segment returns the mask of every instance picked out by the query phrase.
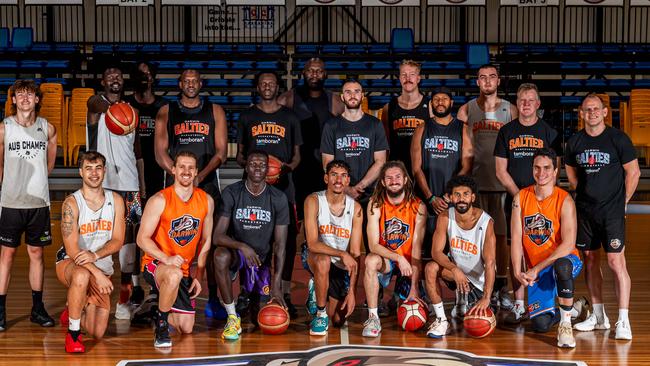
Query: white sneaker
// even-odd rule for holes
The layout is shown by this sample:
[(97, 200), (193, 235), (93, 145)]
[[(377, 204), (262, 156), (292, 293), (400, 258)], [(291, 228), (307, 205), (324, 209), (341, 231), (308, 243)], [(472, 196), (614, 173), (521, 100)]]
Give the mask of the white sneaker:
[(364, 322), (364, 328), (362, 334), (362, 336), (367, 337), (377, 337), (380, 335), (382, 328), (381, 329), (381, 324), (379, 318), (375, 318), (374, 316), (368, 318), (366, 322)]
[(632, 338), (632, 334), (630, 325), (629, 320), (627, 321), (617, 321), (615, 325), (616, 327), (615, 339), (622, 340), (631, 340)]
[(500, 290), (498, 294), (499, 304), (500, 308), (501, 308), (505, 310), (509, 310), (513, 308), (515, 304), (515, 303), (511, 296), (510, 295), (509, 291), (505, 287)]
[(118, 303), (116, 307), (115, 318), (121, 320), (131, 320), (132, 316), (132, 307), (130, 303), (126, 303), (122, 304)]
[(603, 318), (599, 321), (593, 312), (585, 321), (578, 323), (574, 325), (574, 329), (581, 331), (592, 331), (596, 329), (599, 330), (603, 330), (610, 329), (610, 325), (609, 320), (605, 314), (603, 314)]
[(431, 338), (441, 338), (448, 334), (449, 323), (446, 319), (442, 320), (441, 318), (437, 318), (430, 326), (427, 332), (427, 336)]
[(571, 323), (567, 321), (568, 322), (561, 322), (558, 327), (557, 339), (557, 343), (558, 347), (567, 348), (575, 348), (576, 342), (572, 332)]
[(590, 309), (590, 304), (586, 297), (582, 296), (580, 298), (575, 301), (574, 300), (573, 308), (576, 312), (578, 315), (575, 317), (572, 316), (572, 320), (574, 320), (578, 319), (582, 321), (586, 320), (590, 314), (589, 307)]
[(525, 307), (515, 304), (508, 313), (504, 321), (507, 324), (511, 325), (515, 325), (520, 323), (528, 318), (528, 314)]

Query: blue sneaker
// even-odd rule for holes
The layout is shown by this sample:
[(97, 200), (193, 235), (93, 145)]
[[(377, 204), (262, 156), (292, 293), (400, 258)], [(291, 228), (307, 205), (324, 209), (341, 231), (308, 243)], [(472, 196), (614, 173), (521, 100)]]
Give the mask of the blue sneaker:
[(225, 309), (218, 300), (207, 301), (204, 312), (206, 317), (211, 318), (218, 320), (223, 320), (227, 319), (228, 315)]
[(306, 304), (306, 307), (309, 314), (313, 317), (317, 312), (317, 306), (316, 299), (314, 282), (313, 278), (311, 278), (308, 283), (308, 296)]
[(327, 335), (327, 333), (329, 325), (329, 320), (327, 315), (320, 317), (316, 317), (311, 321), (310, 326), (310, 335), (317, 336), (322, 336)]

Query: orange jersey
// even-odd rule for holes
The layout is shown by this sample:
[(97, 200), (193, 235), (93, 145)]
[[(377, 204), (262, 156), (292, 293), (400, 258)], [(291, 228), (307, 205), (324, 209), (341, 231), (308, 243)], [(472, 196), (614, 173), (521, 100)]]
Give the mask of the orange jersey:
[(380, 210), (381, 210), (379, 229), (379, 244), (403, 256), (410, 262), (412, 257), (412, 244), (415, 231), (419, 205), (421, 201), (416, 198), (410, 201), (403, 201), (399, 206), (392, 205), (386, 198)]
[[(189, 267), (196, 255), (200, 251), (199, 244), (201, 243), (203, 224), (208, 211), (208, 199), (206, 194), (203, 190), (196, 188), (189, 201), (185, 202), (178, 197), (173, 185), (160, 191), (165, 199), (165, 206), (154, 234), (153, 239), (161, 250), (168, 256), (179, 255), (186, 259), (181, 268), (185, 277), (189, 276)], [(142, 261), (142, 268), (155, 259), (146, 253)]]
[[(569, 193), (560, 188), (554, 187), (553, 193), (542, 201), (538, 201), (535, 195), (534, 186), (530, 186), (520, 190), (521, 220), (522, 218), (522, 242), (524, 250), (524, 254), (528, 267), (533, 267), (545, 259), (562, 243), (561, 230), (561, 213), (563, 202)], [(571, 253), (579, 257), (577, 248)]]

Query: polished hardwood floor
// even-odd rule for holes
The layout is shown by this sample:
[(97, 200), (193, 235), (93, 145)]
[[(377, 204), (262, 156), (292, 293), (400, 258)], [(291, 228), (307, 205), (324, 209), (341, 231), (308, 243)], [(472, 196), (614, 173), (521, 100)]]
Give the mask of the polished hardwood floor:
[[(109, 365), (125, 359), (195, 357), (215, 355), (308, 349), (319, 346), (345, 343), (354, 344), (404, 346), (461, 350), (485, 356), (537, 358), (559, 360), (582, 360), (591, 365), (650, 365), (650, 248), (646, 246), (650, 235), (650, 216), (633, 215), (628, 217), (627, 232), (627, 259), (633, 286), (630, 316), (634, 335), (633, 341), (615, 341), (613, 330), (587, 333), (576, 333), (577, 347), (572, 350), (556, 348), (555, 331), (544, 335), (530, 333), (525, 324), (514, 328), (500, 327), (487, 339), (471, 339), (464, 335), (462, 328), (457, 325), (453, 333), (442, 340), (428, 339), (424, 332), (407, 333), (398, 328), (394, 319), (384, 319), (382, 336), (376, 339), (361, 338), (362, 325), (367, 313), (358, 307), (350, 321), (347, 329), (342, 330), (331, 328), (327, 337), (309, 337), (306, 316), (293, 321), (287, 333), (279, 336), (265, 336), (246, 322), (241, 339), (235, 342), (222, 341), (220, 335), (224, 322), (208, 320), (203, 316), (204, 300), (199, 301), (195, 334), (183, 336), (173, 335), (173, 350), (164, 353), (153, 348), (153, 329), (145, 326), (131, 326), (128, 321), (111, 319), (106, 337), (98, 342), (86, 338), (87, 353), (80, 355), (69, 355), (64, 352), (64, 329), (58, 324), (52, 328), (42, 328), (29, 322), (31, 299), (27, 278), (28, 264), (25, 246), (21, 247), (15, 262), (7, 302), (8, 329), (0, 334), (0, 364), (15, 365)], [(57, 319), (65, 304), (65, 289), (56, 279), (54, 268), (54, 255), (61, 243), (56, 211), (58, 203), (53, 203), (53, 222), (54, 244), (46, 250), (45, 300), (49, 313)], [(611, 273), (605, 268), (605, 297), (606, 309), (613, 327), (617, 317), (614, 289)], [(306, 295), (306, 275), (296, 260), (294, 288), (295, 303), (303, 303)], [(582, 274), (577, 283), (577, 294), (586, 294)], [(363, 304), (363, 289), (358, 287), (358, 303)], [(117, 293), (113, 293), (113, 305), (116, 300)], [(114, 276), (114, 282), (118, 283), (118, 276)]]

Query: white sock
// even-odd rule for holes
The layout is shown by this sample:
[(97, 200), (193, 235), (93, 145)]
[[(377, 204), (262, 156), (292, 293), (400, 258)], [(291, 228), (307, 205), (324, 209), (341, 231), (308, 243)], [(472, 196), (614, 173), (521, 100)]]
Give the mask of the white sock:
[(577, 310), (576, 310), (574, 306), (570, 312), (571, 317), (574, 318), (578, 317), (580, 315)]
[(283, 294), (290, 294), (291, 290), (291, 281), (288, 281), (282, 280), (282, 286)]
[(69, 330), (74, 331), (79, 331), (80, 329), (80, 323), (81, 319), (75, 319), (69, 318)]
[(629, 313), (629, 309), (619, 309), (619, 316), (618, 321), (629, 322), (628, 313)]
[(140, 279), (139, 275), (132, 275), (131, 279), (134, 287), (139, 286), (140, 286)]
[(560, 307), (561, 322), (566, 322), (570, 324), (571, 324), (571, 311), (568, 311), (561, 308), (563, 307)]
[(525, 308), (525, 304), (524, 300), (515, 300), (515, 308), (525, 309), (523, 308)]
[(368, 308), (369, 313), (369, 317), (379, 318), (378, 314), (378, 310), (375, 306), (375, 308)]
[(322, 309), (321, 311), (320, 308), (317, 312), (316, 317), (327, 317), (327, 313), (326, 309)]
[(603, 320), (604, 316), (604, 304), (600, 303), (601, 304), (593, 304), (593, 312), (597, 319), (599, 320)]
[(237, 316), (236, 312), (235, 303), (233, 302), (229, 304), (224, 304), (224, 306), (226, 310), (228, 315), (232, 315)]
[(437, 318), (439, 318), (444, 321), (445, 319), (446, 321), (446, 316), (444, 310), (444, 306), (442, 302), (435, 304), (433, 304), (434, 311), (436, 315)]

